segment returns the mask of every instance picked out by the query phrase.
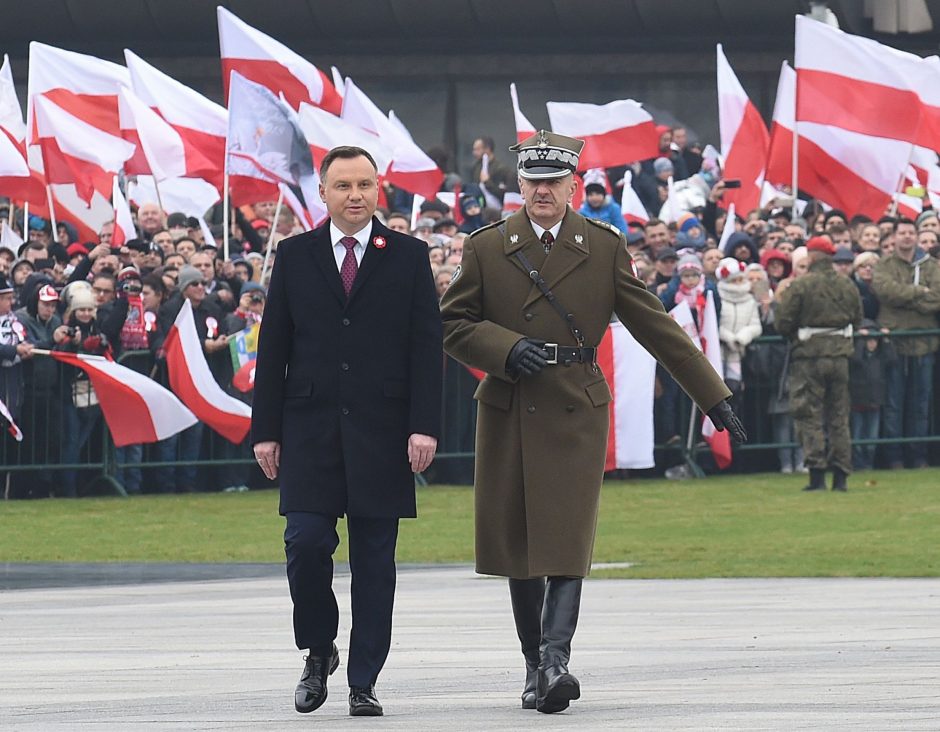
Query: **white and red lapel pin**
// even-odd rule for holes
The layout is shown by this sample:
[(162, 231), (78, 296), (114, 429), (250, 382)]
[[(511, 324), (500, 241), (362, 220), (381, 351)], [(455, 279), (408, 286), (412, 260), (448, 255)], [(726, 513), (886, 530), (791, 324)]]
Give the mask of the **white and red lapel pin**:
[(373, 245), (378, 249), (383, 249), (386, 247), (387, 243), (386, 239), (381, 236), (375, 236), (373, 239)]

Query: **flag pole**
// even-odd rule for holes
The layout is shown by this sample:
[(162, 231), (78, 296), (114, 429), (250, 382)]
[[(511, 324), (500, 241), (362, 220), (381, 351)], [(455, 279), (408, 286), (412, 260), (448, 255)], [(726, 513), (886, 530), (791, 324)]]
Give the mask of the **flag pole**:
[(229, 257), (230, 221), (230, 205), (229, 184), (228, 161), (228, 155), (226, 154), (223, 179), (223, 185), (224, 189), (223, 196), (223, 261), (228, 261)]
[[(153, 176), (153, 180), (156, 198), (164, 219), (164, 227), (166, 224), (166, 218), (171, 212), (166, 211), (164, 207), (157, 180), (157, 176)], [(125, 196), (126, 198), (126, 191)]]
[(46, 184), (46, 188), (52, 231), (52, 239), (54, 242), (57, 238), (57, 224), (55, 216), (53, 197), (50, 184)]
[(7, 223), (8, 227), (12, 230), (14, 218), (15, 208), (15, 204), (12, 198), (9, 199), (8, 219)]
[(261, 276), (259, 281), (263, 283), (269, 268), (269, 264), (273, 243), (273, 238), (276, 230), (278, 218), (282, 208), (284, 198), (283, 183), (279, 187), (279, 195), (276, 206), (274, 217), (268, 238)]
[(793, 202), (791, 209), (791, 221), (795, 222), (798, 217), (797, 207), (796, 203), (798, 198), (798, 123), (794, 117), (792, 151), (792, 184), (791, 182)]
[(23, 216), (23, 227), (22, 232), (24, 239), (28, 239), (28, 227), (29, 209), (29, 205), (28, 201), (24, 201)]

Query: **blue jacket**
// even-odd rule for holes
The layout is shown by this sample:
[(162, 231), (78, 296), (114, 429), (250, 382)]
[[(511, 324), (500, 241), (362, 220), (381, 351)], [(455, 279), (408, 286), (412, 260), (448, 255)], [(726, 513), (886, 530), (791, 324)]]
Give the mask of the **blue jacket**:
[(608, 223), (615, 227), (620, 231), (625, 231), (626, 224), (622, 212), (620, 205), (612, 201), (608, 195), (603, 206), (596, 209), (591, 207), (586, 200), (584, 202), (578, 212), (587, 218), (603, 221)]
[[(675, 274), (664, 291), (659, 296), (667, 312), (671, 311), (676, 305), (675, 298), (681, 283), (679, 276)], [(713, 298), (715, 305), (716, 317), (720, 322), (721, 308), (721, 300), (715, 283), (705, 280), (705, 290), (706, 296), (709, 291), (713, 293)], [(698, 328), (697, 315), (693, 308), (693, 317), (696, 321), (696, 325)]]

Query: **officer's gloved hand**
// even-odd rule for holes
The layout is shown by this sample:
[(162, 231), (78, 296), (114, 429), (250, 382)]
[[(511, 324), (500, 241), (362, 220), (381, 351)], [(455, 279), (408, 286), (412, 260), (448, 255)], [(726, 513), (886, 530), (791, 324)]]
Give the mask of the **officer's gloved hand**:
[(514, 345), (507, 358), (506, 365), (507, 373), (513, 378), (530, 375), (540, 372), (547, 364), (548, 352), (543, 349), (545, 341), (532, 338), (523, 338)]
[(733, 411), (727, 399), (720, 402), (714, 407), (708, 411), (707, 415), (711, 420), (717, 430), (722, 431), (727, 429), (733, 442), (737, 444), (744, 444), (747, 440), (747, 434), (740, 420)]

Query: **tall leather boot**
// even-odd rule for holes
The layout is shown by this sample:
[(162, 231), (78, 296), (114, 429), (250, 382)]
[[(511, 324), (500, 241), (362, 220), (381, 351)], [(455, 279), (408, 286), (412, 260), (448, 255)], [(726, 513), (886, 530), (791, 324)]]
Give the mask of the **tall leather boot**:
[(578, 621), (582, 583), (582, 578), (548, 577), (542, 616), (542, 639), (540, 649), (540, 663), (538, 671), (536, 708), (539, 712), (552, 713), (567, 709), (571, 700), (580, 698), (580, 686), (578, 680), (568, 671), (571, 643)]
[(833, 471), (832, 491), (847, 492), (847, 473), (838, 468), (834, 468)]
[(524, 689), (521, 696), (523, 709), (535, 709), (538, 671), (540, 660), (541, 628), (541, 617), (545, 594), (545, 578), (539, 578), (522, 580), (509, 578), (510, 594), (514, 619), (526, 666), (526, 679)]
[(817, 468), (810, 468), (809, 471), (810, 480), (809, 484), (803, 488), (803, 491), (809, 491), (826, 490), (825, 479), (825, 470)]

